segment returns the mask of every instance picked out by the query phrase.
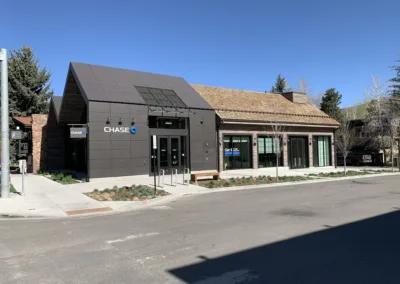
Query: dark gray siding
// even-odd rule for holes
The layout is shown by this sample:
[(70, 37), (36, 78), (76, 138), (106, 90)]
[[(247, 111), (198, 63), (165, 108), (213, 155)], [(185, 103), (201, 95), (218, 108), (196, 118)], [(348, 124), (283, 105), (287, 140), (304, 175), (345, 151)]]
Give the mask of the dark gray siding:
[[(148, 113), (147, 106), (96, 102), (89, 102), (89, 178), (110, 177), (136, 175), (145, 175), (149, 174), (149, 168), (150, 158), (149, 151), (150, 147), (149, 136), (149, 130), (147, 124), (147, 119)], [(197, 110), (195, 114), (190, 113), (190, 158), (192, 171), (211, 170), (217, 170), (217, 151), (215, 125), (215, 111)], [(129, 133), (104, 133), (104, 126), (117, 127), (130, 127), (134, 118), (137, 129), (137, 133), (133, 135)], [(173, 135), (181, 130), (165, 130), (165, 134)], [(111, 122), (108, 126), (106, 123), (107, 117), (111, 117)], [(122, 125), (117, 124), (120, 118), (122, 118)]]
[(191, 171), (213, 170), (217, 170), (217, 140), (216, 136), (215, 115), (215, 111), (203, 110), (196, 110), (196, 113), (190, 115), (190, 139), (191, 161)]
[[(89, 102), (89, 178), (137, 175), (148, 174), (149, 150), (149, 137), (147, 123), (147, 106), (93, 102)], [(131, 127), (131, 123), (134, 118), (137, 130), (137, 134), (123, 133), (108, 133), (104, 132), (104, 127), (108, 126), (113, 127)], [(111, 117), (111, 123), (106, 125), (107, 117)], [(118, 124), (120, 118), (122, 118), (122, 125)]]

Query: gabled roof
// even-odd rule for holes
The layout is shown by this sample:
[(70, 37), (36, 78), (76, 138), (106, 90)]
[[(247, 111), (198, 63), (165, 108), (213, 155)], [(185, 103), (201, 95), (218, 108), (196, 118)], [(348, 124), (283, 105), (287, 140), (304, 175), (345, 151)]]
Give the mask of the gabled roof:
[(52, 101), (55, 112), (57, 119), (58, 119), (61, 107), (62, 102), (62, 98), (64, 97), (61, 96), (53, 96), (51, 100)]
[(191, 85), (193, 89), (197, 91), (216, 111), (218, 115), (222, 120), (229, 121), (267, 122), (279, 122), (291, 124), (323, 125), (337, 127), (339, 123), (317, 108), (309, 103), (293, 103), (280, 94), (271, 94), (259, 92), (230, 89), (198, 85)]
[(200, 96), (196, 93), (184, 79), (179, 77), (155, 74), (130, 70), (80, 63), (72, 62), (70, 65), (70, 69), (85, 100), (86, 101), (111, 102), (138, 104), (147, 105), (143, 98), (135, 87), (140, 87), (155, 88), (174, 91), (177, 95), (184, 103), (188, 108), (211, 109), (210, 105)]
[(32, 117), (30, 116), (26, 116), (28, 117), (13, 117), (14, 122), (21, 125), (26, 126), (32, 126)]

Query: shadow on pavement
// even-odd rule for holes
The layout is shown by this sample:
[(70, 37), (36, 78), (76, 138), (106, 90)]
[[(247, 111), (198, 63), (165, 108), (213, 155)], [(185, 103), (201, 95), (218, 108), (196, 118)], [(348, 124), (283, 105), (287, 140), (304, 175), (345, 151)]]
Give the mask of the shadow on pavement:
[(209, 259), (205, 256), (198, 256), (205, 261), (199, 263), (178, 268), (168, 271), (173, 275), (187, 283), (205, 284), (216, 283), (220, 284), (231, 283), (324, 283), (364, 283), (400, 283), (400, 210), (390, 213), (340, 226), (322, 230), (317, 232), (227, 255), (213, 259)]

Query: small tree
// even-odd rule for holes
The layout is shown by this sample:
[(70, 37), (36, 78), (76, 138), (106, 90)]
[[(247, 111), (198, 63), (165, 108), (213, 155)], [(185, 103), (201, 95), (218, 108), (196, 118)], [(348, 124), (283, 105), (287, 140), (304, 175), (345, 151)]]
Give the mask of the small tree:
[(346, 117), (342, 119), (342, 122), (339, 128), (335, 133), (336, 137), (335, 136), (336, 144), (336, 149), (337, 149), (342, 153), (344, 161), (344, 175), (347, 175), (347, 165), (346, 160), (350, 150), (355, 144), (356, 142), (356, 137), (355, 132), (350, 123), (350, 120)]
[(276, 81), (274, 86), (272, 86), (270, 93), (282, 94), (283, 93), (288, 92), (292, 89), (288, 86), (288, 83), (286, 79), (279, 74), (277, 77)]
[(370, 87), (367, 92), (367, 96), (370, 101), (367, 106), (366, 127), (367, 131), (371, 134), (371, 138), (369, 142), (369, 147), (373, 147), (383, 151), (383, 159), (386, 163), (386, 157), (385, 150), (388, 146), (387, 141), (388, 130), (390, 127), (390, 116), (393, 112), (393, 108), (388, 99), (388, 87), (386, 83), (382, 83), (378, 78), (372, 76), (372, 82)]
[(322, 98), (320, 106), (320, 109), (333, 118), (339, 122), (341, 122), (343, 116), (340, 107), (342, 96), (340, 93), (335, 90), (335, 88), (329, 88), (325, 93)]
[(281, 141), (283, 140), (283, 135), (285, 130), (285, 126), (282, 124), (278, 122), (272, 125), (271, 124), (273, 142), (273, 146), (274, 152), (276, 156), (276, 181), (279, 181), (279, 162), (282, 155), (283, 149)]

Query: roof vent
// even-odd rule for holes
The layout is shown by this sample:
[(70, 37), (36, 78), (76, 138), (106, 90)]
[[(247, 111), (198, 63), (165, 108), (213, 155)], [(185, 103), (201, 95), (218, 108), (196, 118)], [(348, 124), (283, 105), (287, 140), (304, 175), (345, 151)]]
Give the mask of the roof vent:
[(302, 104), (306, 104), (307, 102), (307, 97), (305, 93), (297, 92), (285, 92), (287, 93), (282, 93), (283, 96), (290, 101), (294, 103)]

